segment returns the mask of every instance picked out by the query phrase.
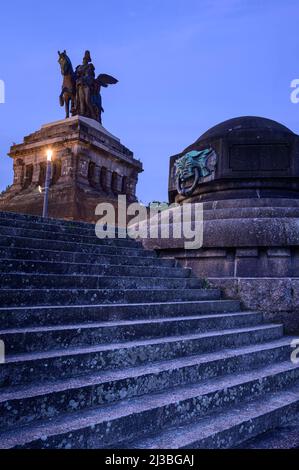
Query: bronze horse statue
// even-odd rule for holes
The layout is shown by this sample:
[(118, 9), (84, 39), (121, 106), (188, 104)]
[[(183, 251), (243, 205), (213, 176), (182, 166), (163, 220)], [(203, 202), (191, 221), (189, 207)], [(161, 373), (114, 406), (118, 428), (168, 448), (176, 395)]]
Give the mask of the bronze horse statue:
[(72, 65), (71, 61), (67, 55), (65, 49), (62, 53), (58, 51), (59, 58), (58, 62), (61, 68), (61, 74), (63, 75), (63, 79), (62, 90), (59, 98), (61, 107), (65, 105), (66, 118), (69, 118), (70, 114), (70, 102), (71, 104), (71, 109), (73, 113), (76, 108), (76, 80), (74, 71)]

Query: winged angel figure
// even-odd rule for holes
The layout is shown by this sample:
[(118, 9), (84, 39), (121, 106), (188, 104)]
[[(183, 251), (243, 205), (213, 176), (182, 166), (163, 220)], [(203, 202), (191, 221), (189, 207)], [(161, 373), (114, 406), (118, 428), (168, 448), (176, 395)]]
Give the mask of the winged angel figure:
[(102, 114), (104, 110), (102, 106), (101, 88), (110, 85), (118, 83), (118, 80), (111, 76), (106, 74), (101, 74), (96, 78), (95, 73), (95, 69), (91, 59), (90, 52), (86, 50), (83, 60), (83, 64), (78, 66), (74, 72), (70, 59), (65, 52), (59, 53), (59, 63), (61, 67), (61, 72), (64, 78), (63, 80), (62, 91), (60, 95), (60, 102), (61, 106), (65, 105), (67, 119), (69, 116), (71, 103), (71, 111), (72, 115), (79, 115), (95, 119), (102, 124)]

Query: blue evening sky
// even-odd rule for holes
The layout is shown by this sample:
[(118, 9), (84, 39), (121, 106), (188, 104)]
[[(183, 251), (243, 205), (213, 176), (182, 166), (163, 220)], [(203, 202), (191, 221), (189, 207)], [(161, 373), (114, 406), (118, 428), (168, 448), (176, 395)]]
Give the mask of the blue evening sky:
[(103, 91), (104, 114), (103, 121), (105, 127), (120, 138), (144, 163), (144, 172), (139, 179), (138, 196), (144, 202), (167, 199), (167, 184), (169, 156), (181, 151), (210, 127), (226, 119), (242, 115), (259, 115), (277, 120), (299, 133), (299, 106), (290, 102), (290, 82), (299, 76), (299, 0), (53, 0), (45, 2), (39, 0), (2, 0), (1, 5), (0, 49), (1, 55), (0, 78), (6, 83), (6, 103), (0, 105), (0, 190), (12, 181), (12, 161), (6, 155), (12, 142), (21, 142), (24, 136), (40, 128), (42, 124), (64, 118), (64, 111), (58, 104), (61, 82), (57, 50), (67, 49), (74, 66), (81, 63), (85, 49), (90, 49), (97, 72), (109, 73), (119, 79), (119, 84)]

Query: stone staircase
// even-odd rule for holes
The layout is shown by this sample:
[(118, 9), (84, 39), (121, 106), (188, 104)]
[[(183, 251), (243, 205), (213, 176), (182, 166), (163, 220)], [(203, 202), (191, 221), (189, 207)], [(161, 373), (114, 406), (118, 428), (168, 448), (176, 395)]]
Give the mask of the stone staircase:
[(6, 362), (0, 366), (0, 448), (224, 448), (237, 446), (249, 439), (286, 422), (299, 410), (299, 365), (294, 365), (290, 359), (292, 338), (283, 336), (283, 327), (277, 324), (263, 324), (262, 313), (242, 311), (238, 301), (221, 299), (220, 290), (204, 288), (202, 281), (193, 277), (190, 270), (181, 268), (171, 259), (159, 259), (155, 253), (144, 250), (139, 242), (128, 240), (97, 240), (92, 225), (40, 218), (1, 212), (0, 217), (0, 339), (4, 341), (6, 349)]

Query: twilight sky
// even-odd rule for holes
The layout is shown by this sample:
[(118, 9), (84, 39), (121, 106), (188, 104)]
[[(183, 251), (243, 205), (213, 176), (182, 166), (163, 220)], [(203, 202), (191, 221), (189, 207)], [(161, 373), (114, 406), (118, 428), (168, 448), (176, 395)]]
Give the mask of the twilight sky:
[(12, 182), (12, 161), (6, 155), (12, 142), (21, 143), (23, 136), (40, 129), (40, 125), (64, 118), (64, 111), (58, 103), (62, 79), (57, 61), (57, 50), (66, 49), (75, 67), (81, 62), (85, 49), (90, 49), (97, 73), (105, 72), (119, 78), (119, 84), (103, 91), (104, 114), (103, 123), (108, 130), (119, 137), (143, 162), (145, 171), (140, 177), (137, 190), (139, 198), (145, 203), (154, 200), (167, 200), (168, 157), (181, 151), (210, 127), (226, 119), (243, 115), (258, 115), (278, 120), (299, 134), (299, 105), (290, 103), (291, 80), (299, 77), (299, 0), (83, 0), (52, 0), (48, 3), (37, 0), (6, 0), (1, 2), (0, 51), (0, 77), (6, 84), (6, 103), (0, 105), (0, 191)]

